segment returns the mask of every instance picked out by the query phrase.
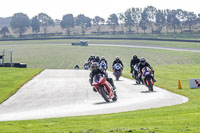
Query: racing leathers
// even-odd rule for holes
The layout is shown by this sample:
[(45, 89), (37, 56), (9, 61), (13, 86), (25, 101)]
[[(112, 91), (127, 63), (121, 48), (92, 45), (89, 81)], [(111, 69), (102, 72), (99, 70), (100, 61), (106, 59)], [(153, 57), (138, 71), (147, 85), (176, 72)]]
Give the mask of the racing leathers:
[[(108, 78), (107, 72), (106, 74), (104, 71), (103, 71), (99, 69), (95, 69), (97, 70), (92, 70), (90, 74), (90, 78), (91, 76), (90, 81), (91, 86), (92, 85), (94, 76), (100, 74), (101, 74), (106, 77), (106, 80), (112, 85), (114, 90), (117, 88), (114, 86), (114, 82), (113, 82), (112, 78)], [(95, 91), (94, 88), (93, 90)]]
[(130, 67), (131, 69), (130, 73), (133, 73), (133, 69), (135, 73), (134, 66), (134, 65), (138, 64), (140, 61), (140, 59), (136, 58), (134, 59), (132, 59), (130, 63)]
[[(145, 62), (145, 64), (143, 64), (140, 62), (138, 66), (139, 72), (140, 72), (139, 77), (141, 78), (142, 73), (142, 69), (145, 67), (148, 67), (154, 72), (153, 68), (151, 66), (148, 62)], [(154, 75), (153, 78), (154, 82), (156, 82), (155, 78), (154, 80)]]

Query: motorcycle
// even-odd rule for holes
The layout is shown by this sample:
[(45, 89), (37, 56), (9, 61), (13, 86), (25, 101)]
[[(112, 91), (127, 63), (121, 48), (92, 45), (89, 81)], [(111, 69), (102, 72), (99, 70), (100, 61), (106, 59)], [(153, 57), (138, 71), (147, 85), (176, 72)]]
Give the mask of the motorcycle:
[(101, 61), (101, 63), (99, 65), (101, 70), (103, 70), (105, 72), (107, 69), (107, 65), (105, 61)]
[(84, 65), (84, 69), (87, 70), (89, 69), (89, 63), (87, 61)]
[(114, 72), (115, 73), (113, 73), (116, 78), (116, 80), (120, 80), (119, 79), (122, 74), (123, 67), (122, 66), (120, 63), (116, 63), (113, 68)]
[(141, 76), (144, 83), (149, 89), (149, 91), (153, 91), (154, 79), (153, 81), (154, 72), (148, 67), (144, 67), (142, 70), (142, 76)]
[(139, 71), (138, 64), (135, 64), (134, 67), (134, 72), (132, 73), (132, 77), (136, 80), (136, 84), (141, 84), (139, 83), (143, 81), (139, 78), (139, 75), (138, 77)]
[(106, 102), (110, 102), (110, 100), (117, 101), (117, 96), (116, 91), (114, 91), (113, 87), (107, 80), (107, 79), (100, 74), (96, 75), (93, 79), (93, 81), (92, 86), (97, 90), (95, 91), (99, 92), (99, 94), (103, 97)]

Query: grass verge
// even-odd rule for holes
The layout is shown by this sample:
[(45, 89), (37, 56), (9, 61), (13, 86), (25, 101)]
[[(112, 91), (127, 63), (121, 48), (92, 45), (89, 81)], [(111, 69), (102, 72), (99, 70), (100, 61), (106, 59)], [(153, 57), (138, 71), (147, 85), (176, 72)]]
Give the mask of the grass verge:
[(36, 75), (41, 72), (42, 69), (25, 69), (9, 68), (0, 68), (0, 100), (0, 104), (12, 95), (23, 85), (28, 81), (34, 77)]

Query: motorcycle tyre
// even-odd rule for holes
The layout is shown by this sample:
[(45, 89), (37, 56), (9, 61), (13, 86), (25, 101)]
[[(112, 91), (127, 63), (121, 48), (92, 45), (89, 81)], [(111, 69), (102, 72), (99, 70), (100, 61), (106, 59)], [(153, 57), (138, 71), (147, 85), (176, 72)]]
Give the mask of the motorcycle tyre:
[(105, 88), (99, 88), (99, 90), (102, 96), (107, 103), (110, 102), (109, 97), (106, 93), (104, 89)]
[(114, 91), (114, 98), (111, 100), (116, 101), (117, 101), (118, 97), (117, 96), (116, 91)]
[(149, 82), (149, 87), (148, 85), (149, 91), (153, 92), (153, 86), (151, 82), (151, 79), (150, 78), (146, 80)]

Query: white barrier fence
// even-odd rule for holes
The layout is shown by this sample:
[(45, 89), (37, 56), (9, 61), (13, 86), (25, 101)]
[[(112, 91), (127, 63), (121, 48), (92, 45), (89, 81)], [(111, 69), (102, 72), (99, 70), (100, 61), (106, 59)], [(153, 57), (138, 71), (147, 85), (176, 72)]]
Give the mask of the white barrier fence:
[(200, 79), (191, 79), (189, 80), (190, 86), (190, 88), (200, 88)]

